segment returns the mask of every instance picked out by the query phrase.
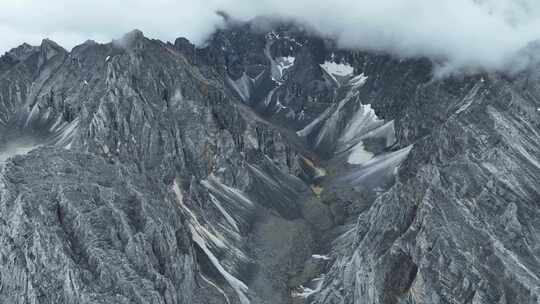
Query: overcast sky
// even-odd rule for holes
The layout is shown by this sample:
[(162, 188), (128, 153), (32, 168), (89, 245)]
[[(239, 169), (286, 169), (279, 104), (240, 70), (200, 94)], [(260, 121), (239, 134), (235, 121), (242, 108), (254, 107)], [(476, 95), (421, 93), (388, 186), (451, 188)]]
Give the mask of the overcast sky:
[(524, 56), (521, 50), (530, 43), (540, 38), (540, 0), (302, 0), (0, 0), (0, 53), (25, 42), (38, 45), (42, 38), (51, 38), (68, 49), (88, 39), (107, 42), (135, 28), (141, 29), (148, 37), (171, 40), (183, 35), (195, 42), (200, 42), (222, 22), (215, 12), (222, 9), (238, 19), (247, 20), (259, 15), (277, 15), (298, 20), (310, 25), (322, 34), (335, 37), (343, 47), (382, 50), (403, 57), (426, 56), (443, 63), (441, 70), (509, 70), (529, 65), (535, 57)]

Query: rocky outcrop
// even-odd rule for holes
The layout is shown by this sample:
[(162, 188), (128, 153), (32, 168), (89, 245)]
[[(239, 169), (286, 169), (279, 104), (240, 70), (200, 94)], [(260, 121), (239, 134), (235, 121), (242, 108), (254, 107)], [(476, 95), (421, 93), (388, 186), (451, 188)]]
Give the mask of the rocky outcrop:
[(0, 204), (1, 211), (0, 222), (2, 232), (0, 236), (1, 286), (0, 301), (4, 303), (191, 303), (200, 286), (196, 281), (197, 268), (191, 243), (181, 215), (173, 201), (166, 199), (166, 191), (138, 172), (136, 168), (112, 164), (100, 157), (90, 154), (50, 148), (40, 148), (24, 156), (15, 156), (2, 169)]
[[(366, 98), (374, 98), (373, 106), (387, 117), (395, 117), (399, 145), (415, 144), (409, 155), (400, 169), (396, 183), (389, 191), (379, 197), (361, 214), (358, 223), (353, 227), (347, 240), (338, 246), (347, 250), (332, 267), (326, 285), (316, 299), (318, 303), (359, 303), (365, 301), (372, 303), (536, 303), (538, 299), (538, 253), (533, 244), (538, 232), (535, 216), (540, 193), (538, 186), (539, 178), (538, 153), (540, 146), (538, 135), (538, 84), (530, 80), (515, 79), (511, 80), (495, 75), (427, 82), (428, 76), (420, 72), (416, 63), (402, 63), (397, 65), (389, 58), (386, 63), (380, 64), (375, 71), (370, 64), (368, 70), (378, 72), (369, 78), (361, 93)], [(408, 85), (401, 77), (414, 84), (411, 89), (396, 90), (386, 84)], [(394, 69), (404, 73), (394, 73)]]

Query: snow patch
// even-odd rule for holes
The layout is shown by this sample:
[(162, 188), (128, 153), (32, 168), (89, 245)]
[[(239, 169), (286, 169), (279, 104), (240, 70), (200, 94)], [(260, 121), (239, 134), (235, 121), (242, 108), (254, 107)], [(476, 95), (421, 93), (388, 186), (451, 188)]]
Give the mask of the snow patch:
[(176, 102), (180, 102), (184, 100), (183, 94), (182, 93), (180, 89), (176, 89), (174, 94), (171, 100), (171, 101)]
[(358, 165), (363, 164), (370, 160), (374, 157), (374, 154), (366, 150), (362, 141), (359, 142), (359, 143), (352, 148), (352, 151), (348, 158), (348, 162), (349, 164)]
[[(214, 254), (210, 248), (210, 246), (214, 245), (231, 250), (234, 250), (234, 248), (225, 244), (225, 239), (222, 235), (216, 236), (200, 223), (197, 217), (184, 203), (184, 198), (177, 180), (175, 179), (172, 186), (173, 193), (175, 194), (177, 202), (183, 211), (185, 211), (189, 222), (188, 226), (190, 230), (193, 240), (205, 254), (214, 266), (237, 294), (242, 304), (249, 304), (250, 302), (247, 296), (248, 288), (244, 283), (226, 270), (219, 260)], [(243, 254), (239, 251), (235, 253), (242, 255)], [(211, 244), (208, 243), (210, 240)]]
[(344, 77), (352, 75), (354, 73), (354, 69), (351, 65), (344, 63), (339, 63), (328, 61), (324, 62), (326, 63), (319, 65), (324, 69), (330, 74)]
[(361, 74), (354, 77), (349, 80), (349, 86), (350, 84), (353, 88), (357, 88), (363, 86), (366, 82), (368, 78), (364, 73)]
[(246, 207), (251, 207), (255, 204), (242, 192), (237, 189), (227, 186), (220, 182), (214, 175), (211, 175), (200, 183), (215, 194), (219, 194), (230, 199), (237, 203), (241, 203)]
[(335, 110), (329, 117), (325, 122), (317, 138), (316, 142), (316, 146), (319, 146), (325, 137), (328, 136), (329, 138), (336, 135), (338, 129), (337, 125), (339, 121), (341, 113), (341, 109), (352, 99), (353, 95), (349, 95), (340, 102)]
[(209, 279), (206, 277), (201, 273), (199, 273), (202, 279), (217, 290), (220, 294), (222, 294), (225, 299), (227, 303), (228, 304), (230, 304), (230, 301), (226, 293), (218, 286)]
[(296, 132), (298, 136), (302, 137), (306, 137), (310, 134), (311, 134), (314, 128), (325, 120), (331, 113), (332, 108), (327, 108), (322, 114), (301, 130)]
[(224, 236), (214, 229), (212, 232), (201, 223), (198, 219), (195, 213), (183, 203), (183, 196), (179, 186), (175, 179), (173, 186), (173, 191), (176, 195), (177, 201), (181, 208), (185, 212), (189, 222), (189, 225), (195, 228), (201, 233), (200, 235), (210, 242), (215, 246), (219, 248), (231, 250), (238, 254), (238, 256), (244, 256), (243, 253), (228, 244), (226, 244), (226, 240)]
[(284, 110), (288, 108), (282, 104), (279, 99), (278, 99), (276, 103), (276, 107), (277, 107), (276, 113), (278, 113), (282, 110)]
[(225, 279), (229, 284), (235, 291), (239, 297), (241, 304), (249, 304), (250, 302), (246, 295), (248, 288), (244, 283), (232, 275), (227, 271), (225, 269), (217, 258), (207, 246), (206, 242), (194, 227), (190, 225), (190, 229), (192, 234), (193, 240), (203, 251), (217, 270)]
[(57, 145), (62, 146), (68, 150), (71, 146), (72, 142), (75, 135), (78, 131), (79, 123), (79, 119), (78, 117), (69, 124), (55, 124), (50, 130), (58, 134), (56, 135), (55, 139), (54, 139)]
[(294, 291), (292, 292), (292, 296), (296, 298), (301, 298), (306, 299), (312, 295), (317, 293), (321, 291), (324, 280), (324, 276), (322, 276), (311, 280), (313, 281), (309, 282), (315, 286), (313, 288), (305, 287), (302, 285), (298, 286), (298, 291)]
[(312, 258), (317, 259), (323, 260), (328, 261), (326, 260), (331, 260), (331, 258), (329, 256), (325, 255), (314, 254), (313, 253)]
[(35, 118), (39, 112), (39, 103), (36, 102), (32, 108), (25, 122), (25, 127), (28, 127), (30, 124)]
[(298, 113), (298, 120), (303, 120), (305, 117), (305, 112), (306, 111), (302, 110)]
[(378, 176), (384, 176), (391, 173), (395, 173), (400, 164), (404, 161), (412, 149), (413, 145), (407, 147), (400, 150), (380, 155), (373, 158), (368, 161), (363, 163), (361, 168), (349, 175), (344, 178), (344, 181), (348, 181), (354, 184), (359, 183), (365, 181), (369, 178), (372, 179)]
[(222, 207), (220, 202), (219, 201), (214, 195), (210, 194), (210, 196), (211, 200), (216, 207), (222, 214), (229, 224), (238, 232), (239, 232), (239, 229), (237, 223), (227, 211)]
[(275, 87), (277, 88), (272, 89), (269, 93), (267, 97), (265, 98), (264, 103), (267, 106), (269, 106), (274, 95), (274, 94), (279, 87)]
[(458, 114), (468, 109), (473, 103), (476, 98), (478, 92), (481, 85), (480, 84), (476, 84), (467, 95), (464, 99), (464, 101), (462, 105), (455, 113)]
[(383, 125), (384, 121), (379, 119), (372, 108), (370, 104), (365, 105), (361, 104), (359, 108), (347, 126), (340, 140), (342, 143), (346, 143), (360, 136), (364, 135), (370, 131)]
[(242, 100), (247, 104), (250, 100), (252, 93), (254, 81), (245, 73), (243, 73), (241, 77), (239, 79), (235, 80), (228, 78), (227, 79), (232, 88), (237, 92)]
[(38, 145), (33, 145), (26, 143), (11, 143), (0, 149), (0, 164), (4, 162), (10, 158), (16, 155), (24, 155), (40, 146)]
[(287, 57), (279, 57), (275, 59), (275, 60), (277, 64), (276, 68), (277, 67), (280, 73), (281, 77), (283, 76), (285, 70), (289, 69), (290, 68), (294, 65), (295, 61), (295, 57), (289, 56)]
[(394, 121), (392, 120), (377, 128), (371, 131), (370, 131), (360, 138), (363, 138), (361, 139), (372, 138), (385, 138), (386, 140), (386, 148), (387, 148), (393, 145), (397, 140), (395, 136), (395, 130)]
[(282, 79), (285, 71), (293, 66), (295, 62), (295, 57), (291, 56), (273, 58), (271, 54), (270, 47), (272, 43), (271, 40), (267, 42), (264, 53), (269, 60), (271, 64), (271, 71), (272, 79), (277, 82), (280, 82)]

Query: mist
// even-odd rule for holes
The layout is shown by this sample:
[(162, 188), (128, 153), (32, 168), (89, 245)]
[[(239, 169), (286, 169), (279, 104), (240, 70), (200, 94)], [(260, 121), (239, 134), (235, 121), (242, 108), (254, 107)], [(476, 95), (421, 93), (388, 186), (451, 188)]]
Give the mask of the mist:
[(134, 0), (130, 1), (108, 0), (81, 0), (77, 1), (59, 0), (40, 1), (34, 0), (0, 0), (0, 53), (24, 42), (38, 44), (41, 39), (46, 37), (54, 40), (68, 49), (88, 39), (107, 42), (135, 28), (141, 29), (148, 37), (171, 40), (183, 35), (199, 45), (217, 28), (223, 26), (223, 20), (214, 12), (222, 10), (239, 20), (246, 21), (262, 15), (291, 19), (303, 24), (318, 34), (335, 39), (341, 47), (389, 53), (400, 58), (428, 57), (436, 63), (438, 74), (502, 71), (513, 73), (538, 64), (540, 57), (540, 46), (536, 52), (535, 43), (540, 37), (540, 1), (530, 0), (343, 0), (322, 1), (292, 0), (180, 0)]

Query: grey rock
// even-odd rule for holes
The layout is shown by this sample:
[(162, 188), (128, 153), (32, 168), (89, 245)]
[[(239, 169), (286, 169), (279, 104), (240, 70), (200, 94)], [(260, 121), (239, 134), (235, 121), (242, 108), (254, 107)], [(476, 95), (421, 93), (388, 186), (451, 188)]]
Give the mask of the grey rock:
[(2, 233), (0, 237), (1, 285), (0, 302), (7, 303), (190, 303), (196, 288), (195, 274), (196, 268), (188, 235), (179, 212), (175, 211), (171, 202), (165, 199), (165, 193), (133, 168), (109, 164), (105, 159), (89, 154), (56, 149), (40, 148), (23, 157), (17, 156), (6, 163), (2, 170), (0, 202), (1, 214), (0, 218)]

